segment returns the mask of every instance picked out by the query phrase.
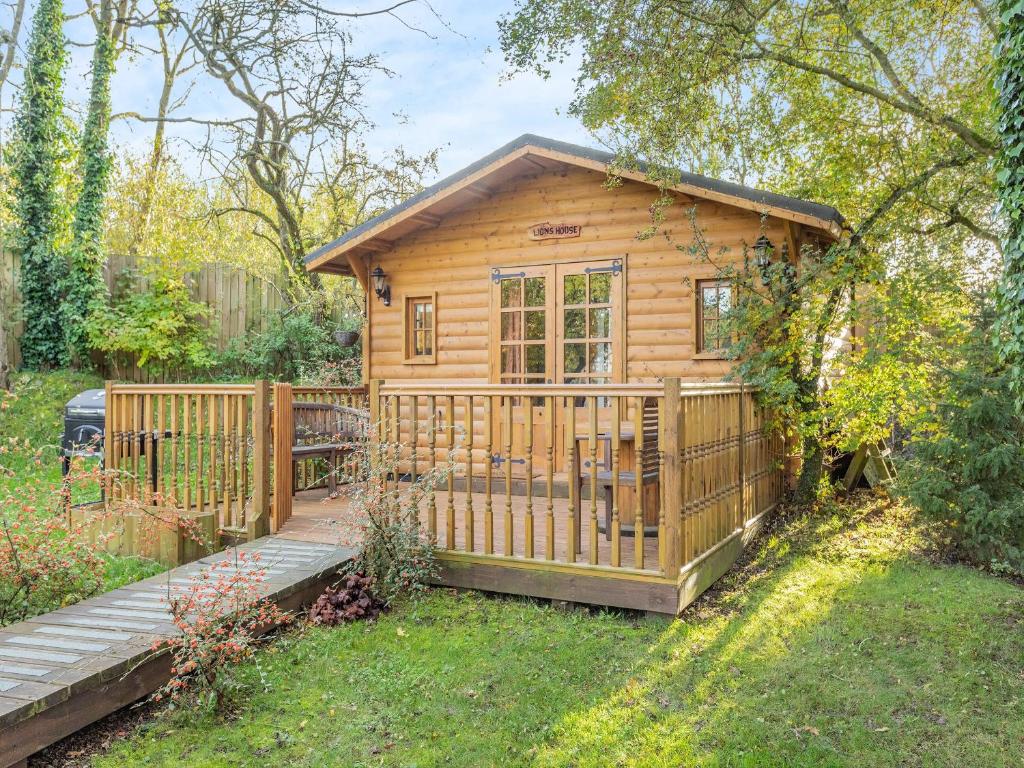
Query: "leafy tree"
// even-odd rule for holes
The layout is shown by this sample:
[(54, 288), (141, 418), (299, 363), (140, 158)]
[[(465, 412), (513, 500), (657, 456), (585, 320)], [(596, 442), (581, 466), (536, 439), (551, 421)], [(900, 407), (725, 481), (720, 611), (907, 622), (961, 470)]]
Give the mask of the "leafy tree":
[(991, 343), (992, 302), (986, 298), (980, 305), (980, 317), (970, 343), (960, 348), (962, 358), (957, 365), (943, 371), (932, 426), (921, 431), (911, 446), (911, 459), (899, 470), (903, 490), (925, 514), (945, 524), (962, 551), (976, 561), (1010, 573), (1024, 574), (1024, 421), (1016, 409), (1012, 395), (1013, 371), (1001, 362)]
[(56, 309), (61, 305), (63, 279), (66, 273), (66, 263), (59, 247), (63, 216), (61, 198), (62, 167), (67, 158), (67, 142), (63, 112), (63, 83), (67, 60), (61, 0), (40, 0), (33, 19), (23, 90), (15, 128), (16, 138), (13, 150), (12, 174), (15, 190), (15, 222), (14, 245), (21, 254), (20, 288), (24, 326), (21, 347), (24, 366), (33, 369), (64, 366), (67, 359), (61, 315)]
[(998, 175), (1001, 207), (1008, 224), (1004, 256), (1004, 273), (1000, 296), (1000, 320), (996, 327), (999, 345), (1004, 358), (1012, 368), (1011, 386), (1019, 406), (1024, 404), (1024, 155), (1024, 44), (1024, 4), (1018, 0), (1001, 0), (999, 8), (1002, 25), (997, 54), (998, 72), (996, 82), (1001, 112), (998, 126), (1002, 145)]
[[(736, 274), (741, 297), (733, 318), (740, 375), (763, 387), (765, 396), (797, 431), (804, 453), (801, 495), (807, 498), (817, 487), (826, 446), (844, 426), (827, 393), (834, 372), (850, 362), (829, 347), (858, 316), (857, 286), (875, 282), (885, 295), (888, 279), (904, 253), (947, 255), (937, 247), (975, 256), (972, 261), (991, 264), (1000, 239), (990, 162), (997, 151), (991, 90), (991, 53), (996, 21), (985, 0), (894, 3), (883, 0), (685, 0), (652, 4), (641, 0), (520, 0), (517, 10), (502, 21), (502, 44), (511, 67), (546, 72), (553, 63), (580, 56), (580, 71), (571, 112), (618, 149), (622, 166), (644, 157), (654, 162), (653, 178), (671, 183), (676, 166), (759, 184), (837, 206), (852, 224), (845, 241), (832, 246), (823, 243), (800, 254), (774, 254), (776, 265), (765, 286), (758, 275)], [(874, 426), (860, 423), (857, 428), (870, 433), (898, 414), (889, 408), (873, 409)], [(715, 246), (697, 244), (696, 255), (707, 260)], [(941, 307), (950, 290), (927, 293)], [(880, 381), (888, 369), (879, 364), (872, 375)], [(863, 376), (868, 362), (893, 359), (861, 357)], [(800, 270), (786, 266), (799, 255)]]

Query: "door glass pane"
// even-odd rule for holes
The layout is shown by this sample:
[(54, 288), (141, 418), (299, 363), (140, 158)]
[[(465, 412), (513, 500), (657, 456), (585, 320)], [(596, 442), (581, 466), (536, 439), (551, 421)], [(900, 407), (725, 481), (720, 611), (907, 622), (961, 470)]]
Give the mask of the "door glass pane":
[(526, 346), (526, 372), (530, 374), (544, 374), (546, 371), (546, 347), (542, 344), (532, 344)]
[(607, 342), (589, 344), (589, 371), (596, 373), (607, 373), (611, 371), (611, 344)]
[(516, 307), (521, 306), (521, 281), (517, 278), (505, 279), (501, 281), (501, 307)]
[(592, 303), (610, 303), (611, 277), (611, 273), (597, 273), (590, 276), (590, 296), (589, 301)]
[(531, 340), (544, 340), (546, 336), (545, 332), (546, 326), (545, 310), (525, 311), (525, 326), (526, 334), (525, 338)]
[(564, 304), (571, 305), (576, 305), (585, 303), (586, 298), (585, 275), (578, 274), (576, 275), (567, 275), (564, 280)]
[(585, 323), (585, 310), (581, 309), (566, 309), (564, 312), (564, 337), (570, 339), (585, 338), (586, 334)]
[(511, 312), (503, 312), (501, 316), (501, 336), (502, 340), (521, 340), (522, 336), (521, 321), (521, 313), (516, 310)]
[(611, 334), (611, 308), (590, 309), (590, 323), (589, 336), (599, 338), (608, 338)]
[(564, 373), (573, 373), (584, 372), (586, 367), (585, 352), (585, 345), (581, 344), (565, 344), (563, 348), (564, 362)]
[(546, 304), (545, 287), (545, 278), (541, 277), (525, 278), (525, 305), (530, 307), (543, 306)]
[(521, 372), (520, 357), (520, 347), (516, 345), (502, 345), (501, 350), (501, 373), (505, 374)]

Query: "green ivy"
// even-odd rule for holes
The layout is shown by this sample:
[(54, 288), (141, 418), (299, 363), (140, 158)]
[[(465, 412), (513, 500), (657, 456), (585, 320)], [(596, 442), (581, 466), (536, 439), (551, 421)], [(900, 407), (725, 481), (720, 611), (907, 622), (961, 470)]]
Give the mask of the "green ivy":
[(63, 305), (63, 315), (71, 360), (79, 365), (89, 360), (90, 347), (84, 320), (106, 303), (106, 286), (103, 276), (104, 255), (102, 245), (104, 218), (104, 205), (108, 187), (111, 164), (108, 148), (108, 137), (111, 111), (110, 82), (116, 51), (109, 32), (109, 19), (102, 19), (94, 50), (92, 80), (88, 113), (83, 132), (81, 149), (82, 165), (82, 187), (77, 203), (72, 227), (73, 239)]
[(21, 101), (16, 121), (13, 166), (16, 206), (14, 245), (21, 254), (20, 287), (24, 328), (20, 342), (24, 366), (30, 369), (60, 367), (68, 363), (61, 314), (56, 310), (61, 304), (66, 263), (58, 248), (61, 204), (59, 181), (66, 150), (63, 110), (63, 83), (67, 60), (66, 41), (63, 31), (63, 10), (61, 0), (40, 0), (33, 22)]
[(1004, 271), (999, 304), (1000, 319), (996, 327), (995, 339), (1004, 359), (1010, 368), (1011, 387), (1019, 409), (1024, 407), (1024, 0), (1000, 0), (999, 7), (1002, 26), (997, 51), (997, 68), (996, 84), (1001, 112), (998, 125), (1001, 141), (1000, 169), (997, 174), (1003, 217), (1008, 226), (1004, 249)]

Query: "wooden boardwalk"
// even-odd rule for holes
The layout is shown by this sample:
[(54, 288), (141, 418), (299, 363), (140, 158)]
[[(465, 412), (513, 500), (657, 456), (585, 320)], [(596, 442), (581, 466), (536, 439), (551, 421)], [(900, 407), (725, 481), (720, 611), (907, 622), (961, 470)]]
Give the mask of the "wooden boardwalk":
[[(203, 568), (231, 558), (228, 551), (0, 630), (0, 768), (20, 765), (27, 757), (104, 716), (153, 692), (169, 678), (170, 653), (151, 651), (154, 641), (172, 636), (177, 631), (171, 622), (167, 601), (171, 591), (187, 587), (190, 578)], [(260, 552), (260, 567), (266, 569), (265, 594), (289, 611), (313, 599), (332, 579), (339, 567), (354, 554), (354, 550), (269, 536), (238, 548)]]

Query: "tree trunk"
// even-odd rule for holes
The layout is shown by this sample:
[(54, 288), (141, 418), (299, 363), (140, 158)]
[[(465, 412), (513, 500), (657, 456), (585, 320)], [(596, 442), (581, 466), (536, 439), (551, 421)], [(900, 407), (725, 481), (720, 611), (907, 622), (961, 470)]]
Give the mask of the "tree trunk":
[(809, 434), (804, 436), (801, 447), (802, 451), (802, 462), (794, 499), (799, 504), (807, 504), (812, 502), (816, 499), (824, 467), (824, 450), (820, 440), (816, 434)]

